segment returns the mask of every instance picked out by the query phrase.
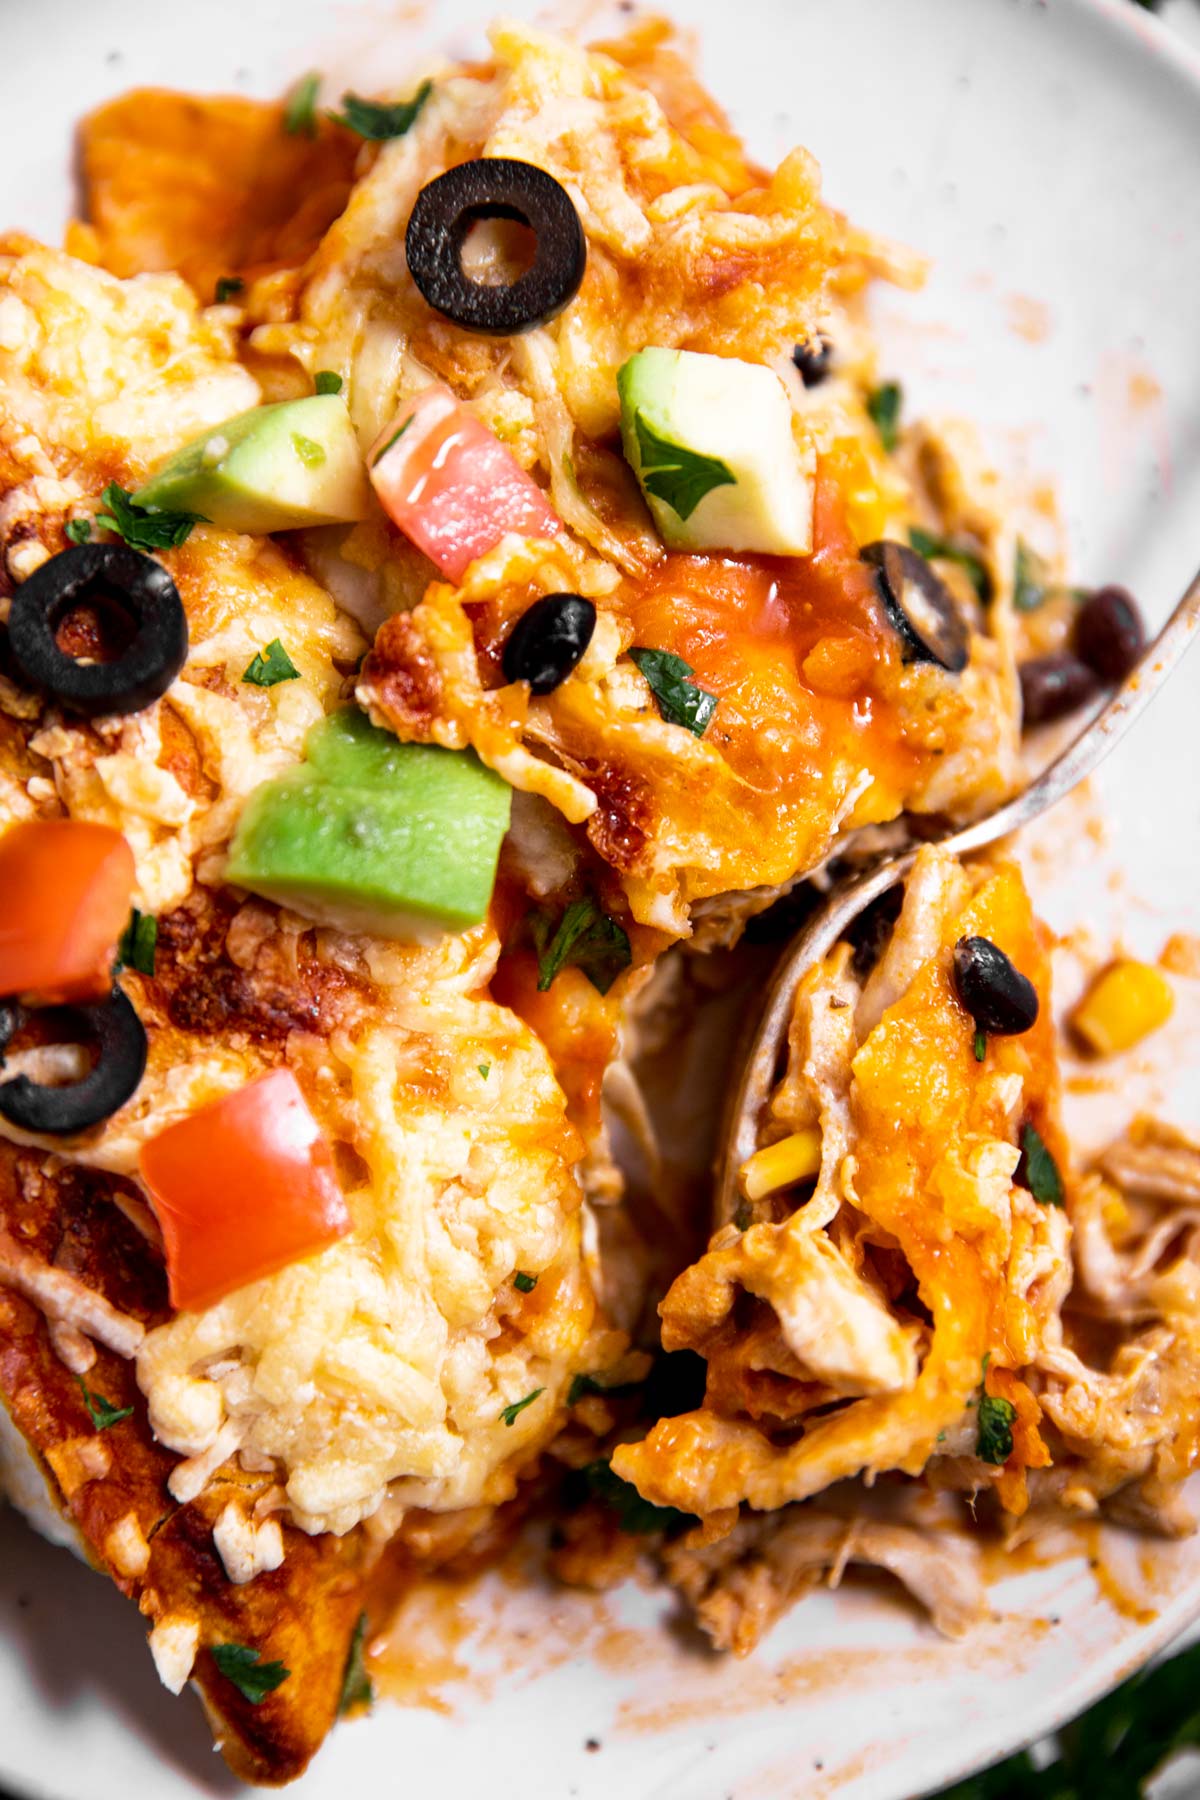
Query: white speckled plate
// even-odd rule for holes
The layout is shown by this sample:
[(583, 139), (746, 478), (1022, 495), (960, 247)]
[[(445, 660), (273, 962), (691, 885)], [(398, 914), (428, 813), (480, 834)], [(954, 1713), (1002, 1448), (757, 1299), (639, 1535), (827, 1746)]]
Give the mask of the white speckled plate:
[[(696, 31), (703, 68), (757, 152), (770, 157), (800, 139), (822, 160), (828, 195), (863, 222), (930, 253), (936, 269), (924, 295), (884, 297), (878, 321), (912, 407), (966, 413), (983, 423), (1001, 464), (1055, 481), (1080, 581), (1125, 580), (1161, 619), (1200, 555), (1200, 63), (1126, 0), (677, 0), (674, 15)], [(811, 1598), (744, 1664), (706, 1658), (665, 1627), (661, 1601), (636, 1589), (606, 1599), (489, 1587), (458, 1654), (481, 1672), (442, 1689), (449, 1712), (388, 1707), (336, 1734), (297, 1792), (309, 1800), (436, 1788), (442, 1800), (579, 1795), (582, 1800), (766, 1800), (827, 1794), (901, 1800), (993, 1758), (1071, 1714), (1200, 1614), (1200, 1544), (1105, 1546), (1143, 1621), (1112, 1605), (1083, 1556), (1024, 1573), (993, 1590), (998, 1619), (963, 1646), (948, 1646), (883, 1590), (856, 1588)], [(104, 96), (140, 81), (271, 94), (312, 65), (367, 88), (400, 77), (419, 48), (466, 45), (492, 8), (477, 0), (439, 0), (422, 19), (414, 9), (305, 0), (210, 0), (192, 7), (142, 0), (0, 0), (8, 154), (0, 165), (0, 221), (55, 236), (67, 210), (72, 120)], [(0, 1782), (43, 1800), (168, 1800), (229, 1790), (196, 1706), (157, 1688), (137, 1619), (113, 1591), (8, 1517), (0, 1520)], [(1200, 788), (1195, 772), (1200, 659), (1182, 673), (1087, 796), (1040, 829), (1029, 866), (1041, 907), (1060, 930), (1082, 923), (1153, 956), (1171, 930), (1199, 930)], [(1109, 1134), (1137, 1104), (1200, 1125), (1200, 1089), (1188, 1058), (1200, 1035), (1200, 982), (1179, 981), (1177, 1018), (1148, 1053), (1127, 1058), (1104, 1094), (1076, 1103), (1073, 1124), (1088, 1142)]]

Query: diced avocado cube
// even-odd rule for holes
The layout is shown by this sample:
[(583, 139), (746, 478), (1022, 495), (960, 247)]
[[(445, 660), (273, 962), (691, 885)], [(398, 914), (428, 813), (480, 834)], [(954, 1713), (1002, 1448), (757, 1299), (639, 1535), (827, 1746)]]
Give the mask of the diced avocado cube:
[(461, 930), (484, 919), (492, 892), (500, 845), (509, 821), (511, 789), (472, 753), (401, 743), (349, 708), (320, 723), (309, 735), (306, 764), (258, 787), (244, 810), (235, 835), (226, 872), (227, 880), (329, 926), (407, 941), (426, 941), (444, 930)]
[(224, 422), (183, 446), (132, 496), (139, 505), (162, 510), (193, 512), (222, 527), (253, 534), (362, 519), (368, 515), (370, 500), (364, 460), (345, 401), (337, 395), (315, 395), (292, 401), (260, 406)]
[(665, 544), (683, 551), (716, 550), (802, 555), (811, 552), (815, 455), (802, 449), (793, 433), (793, 410), (781, 379), (766, 366), (707, 354), (651, 347), (632, 356), (617, 373), (623, 445)]

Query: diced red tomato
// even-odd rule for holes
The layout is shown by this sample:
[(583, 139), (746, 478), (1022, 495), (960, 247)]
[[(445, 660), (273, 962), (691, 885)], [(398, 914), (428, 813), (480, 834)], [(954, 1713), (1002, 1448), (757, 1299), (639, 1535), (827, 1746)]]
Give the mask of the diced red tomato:
[(332, 1153), (292, 1072), (281, 1068), (200, 1109), (145, 1142), (139, 1162), (164, 1237), (171, 1304), (179, 1310), (197, 1310), (332, 1243), (350, 1231), (353, 1224), (334, 1172)]
[(117, 943), (130, 917), (136, 878), (133, 854), (120, 832), (103, 824), (63, 819), (19, 822), (0, 838), (0, 996), (18, 996), (38, 1005), (93, 1001), (109, 992)]
[(563, 527), (544, 494), (495, 435), (484, 427), (442, 384), (428, 386), (399, 412), (373, 446), (368, 461), (371, 481), (389, 518), (429, 557), (445, 577), (459, 583), (472, 561), (492, 549), (509, 532), (536, 538), (554, 538)]

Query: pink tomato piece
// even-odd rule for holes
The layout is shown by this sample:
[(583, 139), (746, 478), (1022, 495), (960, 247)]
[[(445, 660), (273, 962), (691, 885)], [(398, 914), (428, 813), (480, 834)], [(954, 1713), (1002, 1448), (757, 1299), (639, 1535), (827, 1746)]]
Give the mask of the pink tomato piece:
[(508, 533), (537, 538), (553, 538), (563, 529), (546, 496), (502, 443), (440, 384), (434, 384), (407, 403), (375, 443), (368, 458), (371, 481), (388, 516), (450, 581), (460, 582), (471, 563), (490, 550)]

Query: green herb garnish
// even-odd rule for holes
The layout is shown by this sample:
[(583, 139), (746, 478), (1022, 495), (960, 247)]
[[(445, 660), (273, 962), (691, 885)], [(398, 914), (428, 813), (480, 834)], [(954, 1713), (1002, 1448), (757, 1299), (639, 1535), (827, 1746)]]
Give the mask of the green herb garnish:
[(365, 1652), (365, 1639), (368, 1621), (367, 1613), (363, 1611), (359, 1615), (350, 1641), (338, 1709), (339, 1716), (344, 1716), (358, 1708), (371, 1706), (375, 1698), (374, 1686), (366, 1667)]
[(490, 1064), (484, 1063), (477, 1065), (478, 1071), (483, 1079), (487, 1079), (490, 1072)]
[(638, 1535), (677, 1529), (697, 1523), (694, 1516), (672, 1507), (659, 1507), (643, 1499), (634, 1485), (615, 1474), (608, 1459), (601, 1459), (585, 1466), (582, 1471), (589, 1493), (616, 1514), (619, 1530)]
[(94, 1428), (97, 1433), (104, 1431), (132, 1416), (135, 1409), (131, 1406), (121, 1408), (113, 1406), (107, 1399), (89, 1389), (82, 1377), (77, 1377), (78, 1384)]
[(686, 520), (709, 492), (722, 485), (736, 485), (736, 478), (726, 464), (718, 458), (690, 450), (661, 436), (646, 422), (643, 412), (639, 410), (633, 415), (640, 462), (640, 480), (646, 492), (663, 501), (675, 511), (681, 520)]
[(1028, 612), (1037, 609), (1047, 597), (1049, 585), (1044, 561), (1019, 538), (1016, 545), (1014, 568), (1013, 601), (1015, 609), (1020, 612)]
[(506, 1426), (511, 1427), (515, 1422), (520, 1413), (529, 1406), (545, 1391), (544, 1387), (538, 1387), (519, 1401), (510, 1404), (503, 1409), (500, 1416)]
[(628, 653), (652, 689), (661, 715), (668, 722), (686, 728), (699, 738), (703, 736), (718, 705), (718, 697), (694, 684), (690, 679), (694, 671), (683, 659), (667, 651), (636, 647)]
[(280, 683), (299, 678), (299, 672), (292, 662), (280, 640), (276, 638), (269, 643), (263, 651), (257, 652), (243, 674), (242, 682), (264, 688), (269, 688)]
[(238, 277), (222, 277), (217, 280), (215, 287), (215, 304), (223, 304), (239, 293), (243, 291), (245, 285), (243, 280)]
[(208, 522), (203, 515), (182, 511), (170, 511), (144, 507), (134, 501), (130, 492), (113, 481), (103, 490), (102, 501), (109, 510), (96, 516), (95, 524), (118, 534), (130, 547), (146, 552), (158, 549), (179, 547), (186, 541), (196, 522)]
[(390, 104), (365, 100), (348, 91), (342, 95), (342, 112), (331, 114), (334, 119), (368, 141), (386, 141), (404, 136), (412, 126), (432, 91), (433, 83), (427, 79), (420, 87), (411, 100)]
[(313, 139), (317, 133), (316, 102), (322, 77), (318, 71), (308, 73), (298, 81), (289, 94), (285, 107), (283, 120), (285, 131), (291, 135), (303, 135)]
[(127, 967), (152, 978), (155, 973), (155, 958), (158, 925), (155, 916), (143, 914), (135, 908), (131, 914), (129, 922), (118, 944), (116, 961), (118, 969)]
[(87, 518), (76, 518), (67, 522), (64, 529), (65, 534), (69, 541), (76, 545), (83, 545), (90, 541), (92, 528), (91, 520)]
[(309, 469), (322, 466), (326, 460), (325, 448), (318, 442), (299, 433), (293, 433), (291, 437), (292, 446), (301, 462)]
[(985, 1060), (987, 1044), (987, 1033), (984, 1027), (977, 1025), (975, 1030), (973, 1047), (975, 1060), (980, 1064)]
[(291, 1671), (280, 1662), (261, 1663), (258, 1649), (235, 1643), (225, 1643), (212, 1646), (212, 1655), (218, 1669), (242, 1694), (251, 1704), (257, 1706), (289, 1677)]
[(314, 386), (316, 395), (335, 395), (340, 393), (343, 385), (343, 378), (335, 372), (330, 370), (322, 370), (317, 372), (314, 378)]
[(620, 924), (603, 912), (590, 894), (567, 906), (551, 936), (549, 922), (545, 914), (535, 914), (533, 924), (539, 967), (538, 991), (547, 991), (563, 967), (577, 965), (600, 993), (606, 994), (619, 974), (631, 963), (631, 949), (628, 935)]
[(990, 599), (992, 591), (991, 578), (985, 563), (976, 553), (947, 539), (940, 538), (918, 526), (912, 526), (908, 534), (910, 544), (922, 557), (953, 562), (961, 566), (971, 582), (981, 602), (985, 603)]
[(538, 1276), (519, 1271), (513, 1276), (513, 1285), (520, 1293), (528, 1293), (533, 1291), (537, 1284)]
[(887, 382), (867, 393), (866, 409), (877, 429), (884, 450), (890, 453), (896, 450), (899, 440), (899, 423), (903, 400), (903, 391), (899, 383)]
[(1004, 1464), (1013, 1452), (1012, 1425), (1017, 1416), (1015, 1404), (1005, 1398), (992, 1395), (981, 1389), (978, 1405), (976, 1454), (981, 1460), (994, 1465)]
[(733, 1223), (738, 1230), (745, 1231), (752, 1224), (754, 1215), (752, 1207), (748, 1200), (744, 1199), (740, 1199), (734, 1213)]
[(623, 1396), (639, 1391), (643, 1383), (633, 1382), (605, 1385), (589, 1374), (578, 1374), (573, 1377), (568, 1389), (567, 1398), (567, 1406), (574, 1406), (581, 1399), (588, 1396), (612, 1397)]
[(1023, 1126), (1021, 1135), (1022, 1157), (1015, 1178), (1042, 1204), (1060, 1207), (1064, 1205), (1064, 1191), (1061, 1177), (1056, 1161), (1035, 1127), (1028, 1123)]

